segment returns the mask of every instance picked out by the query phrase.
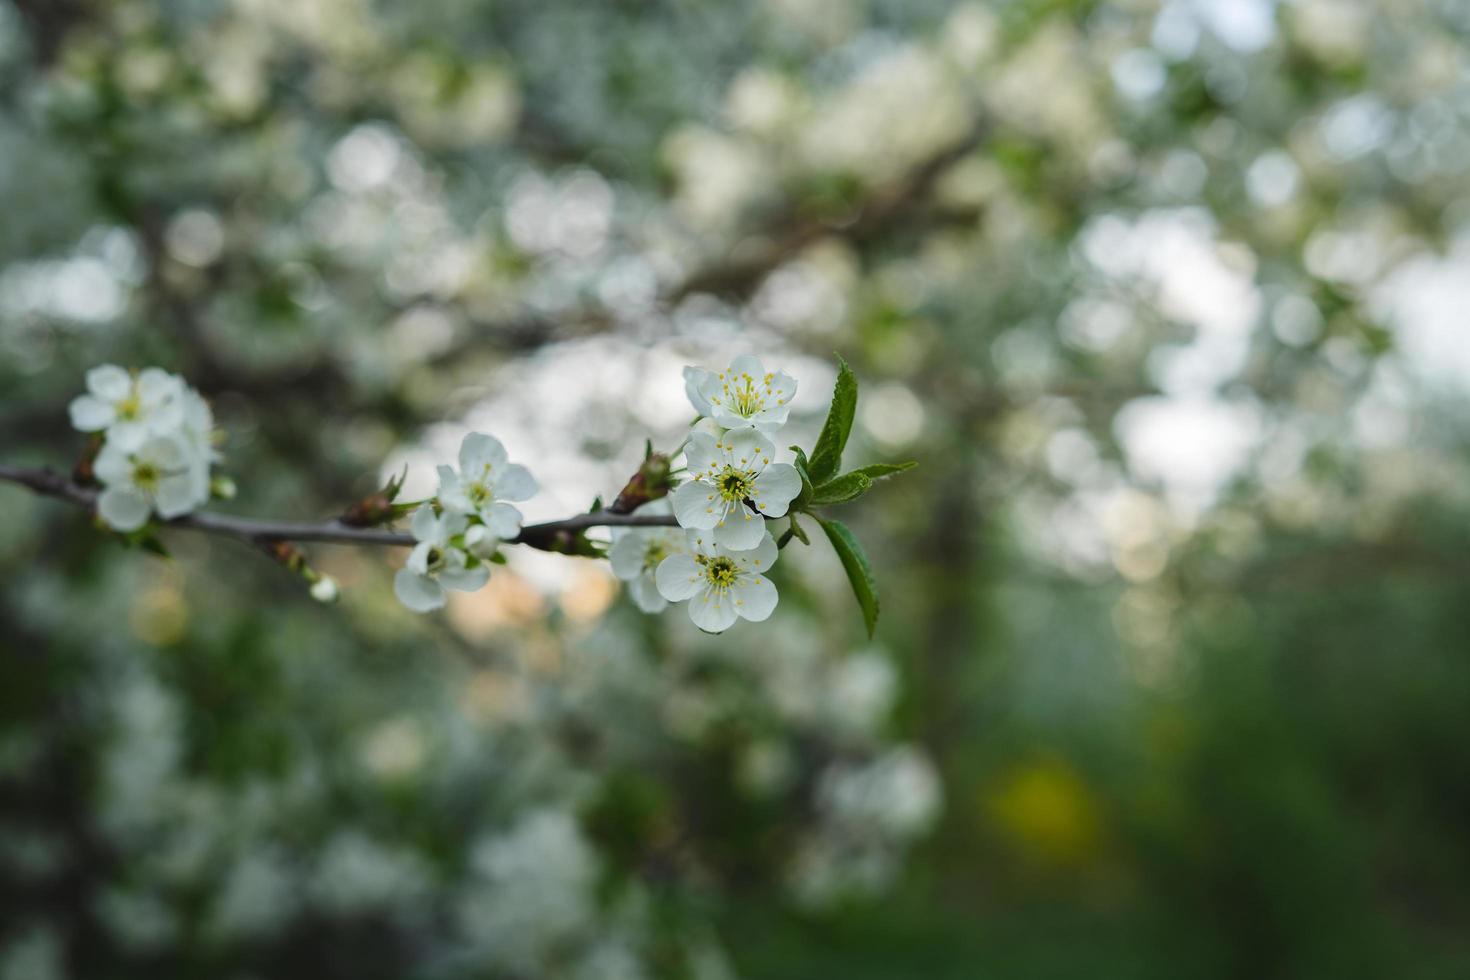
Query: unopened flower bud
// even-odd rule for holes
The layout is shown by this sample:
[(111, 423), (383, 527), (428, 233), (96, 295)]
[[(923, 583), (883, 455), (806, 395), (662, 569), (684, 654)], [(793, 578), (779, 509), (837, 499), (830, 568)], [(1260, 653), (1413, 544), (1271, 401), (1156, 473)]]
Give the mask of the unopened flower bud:
[(316, 600), (323, 603), (335, 603), (341, 594), (337, 582), (330, 576), (322, 575), (310, 586), (310, 595)]
[(491, 532), (489, 528), (483, 525), (478, 524), (470, 526), (464, 533), (465, 549), (469, 554), (482, 560), (489, 560), (495, 555), (499, 547), (501, 540)]
[(214, 476), (210, 484), (210, 493), (214, 498), (224, 500), (231, 500), (235, 498), (237, 491), (236, 483), (232, 478), (225, 476)]

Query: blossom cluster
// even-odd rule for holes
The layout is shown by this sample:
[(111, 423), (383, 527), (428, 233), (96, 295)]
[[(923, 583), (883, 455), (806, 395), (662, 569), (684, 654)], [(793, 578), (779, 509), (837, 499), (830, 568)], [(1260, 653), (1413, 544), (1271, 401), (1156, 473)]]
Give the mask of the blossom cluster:
[(213, 416), (206, 401), (180, 377), (153, 366), (134, 373), (114, 365), (102, 365), (86, 372), (87, 392), (70, 402), (69, 411), (72, 426), (83, 432), (102, 434), (102, 442), (91, 468), (103, 488), (96, 503), (99, 518), (117, 531), (130, 532), (142, 528), (154, 513), (167, 521), (189, 513), (207, 501), (211, 492), (210, 468), (220, 458), (213, 444)]
[(614, 574), (628, 582), (635, 602), (647, 612), (659, 612), (668, 602), (689, 601), (689, 617), (702, 631), (721, 632), (739, 620), (764, 621), (777, 605), (777, 590), (765, 575), (777, 558), (778, 548), (766, 528), (765, 519), (783, 517), (803, 486), (793, 465), (774, 461), (776, 453), (772, 437), (785, 425), (798, 383), (784, 372), (767, 372), (758, 358), (744, 354), (719, 372), (689, 366), (684, 372), (686, 395), (699, 414), (684, 449), (689, 479), (674, 490), (668, 504), (656, 500), (641, 512), (672, 513), (683, 532), (659, 528), (620, 532), (610, 553)]
[(459, 453), (459, 469), (444, 464), (438, 467), (439, 487), (436, 499), (419, 504), (411, 519), (411, 531), (417, 543), (395, 578), (395, 594), (406, 607), (423, 613), (446, 605), (446, 590), (476, 591), (489, 580), (488, 562), (495, 561), (500, 544), (519, 535), (523, 515), (512, 503), (527, 500), (539, 490), (536, 480), (524, 466), (509, 462), (505, 447), (492, 436), (474, 431), (463, 438)]

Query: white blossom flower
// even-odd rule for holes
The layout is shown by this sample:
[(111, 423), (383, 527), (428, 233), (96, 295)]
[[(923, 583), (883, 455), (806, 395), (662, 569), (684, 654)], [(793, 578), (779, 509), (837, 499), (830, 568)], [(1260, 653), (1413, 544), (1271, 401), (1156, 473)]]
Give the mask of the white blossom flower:
[(104, 488), (97, 501), (98, 515), (114, 529), (126, 532), (141, 528), (154, 510), (165, 519), (173, 519), (189, 512), (206, 501), (209, 495), (207, 467), (201, 472), (187, 443), (178, 435), (152, 436), (132, 450), (127, 449), (109, 438), (94, 462), (94, 472)]
[(762, 516), (782, 517), (801, 489), (800, 476), (791, 464), (770, 462), (775, 451), (771, 441), (752, 429), (735, 429), (718, 439), (697, 431), (691, 436), (685, 452), (691, 480), (677, 487), (671, 498), (676, 519), (682, 527), (713, 531), (714, 540), (727, 549), (742, 550), (757, 546), (766, 532)]
[(425, 612), (443, 607), (448, 599), (444, 590), (473, 591), (483, 586), (489, 577), (489, 569), (482, 564), (469, 567), (470, 556), (460, 547), (453, 543), (453, 539), (464, 533), (469, 523), (465, 515), (449, 511), (436, 515), (431, 505), (425, 503), (415, 511), (411, 523), (411, 530), (417, 543), (402, 569), (395, 575), (394, 592), (403, 604), (414, 611)]
[[(660, 613), (667, 605), (667, 601), (659, 592), (656, 582), (656, 570), (666, 557), (686, 551), (686, 532), (676, 527), (649, 527), (645, 528), (612, 528), (613, 543), (608, 555), (613, 573), (619, 579), (628, 583), (628, 590), (638, 608), (647, 613)], [(651, 501), (636, 511), (639, 515), (669, 515), (672, 511), (667, 499)]]
[(186, 387), (181, 379), (158, 368), (147, 368), (135, 375), (115, 365), (102, 365), (88, 371), (86, 377), (87, 393), (70, 402), (69, 413), (73, 427), (84, 432), (106, 431), (108, 443), (124, 450), (136, 449), (150, 436), (167, 434), (176, 430), (184, 421), (185, 407), (181, 397)]
[(688, 552), (669, 556), (657, 567), (656, 582), (659, 593), (670, 602), (690, 600), (689, 613), (694, 625), (707, 632), (722, 632), (740, 618), (756, 622), (767, 620), (777, 604), (777, 589), (763, 574), (776, 562), (778, 548), (768, 533), (753, 550), (729, 552), (701, 531), (688, 531), (686, 541)]
[(760, 360), (752, 355), (742, 355), (734, 360), (725, 371), (715, 372), (688, 366), (684, 371), (686, 393), (695, 410), (727, 429), (753, 428), (771, 434), (786, 423), (798, 382), (783, 372), (766, 372)]
[(462, 442), (459, 455), (460, 472), (447, 465), (439, 466), (439, 501), (446, 509), (460, 514), (477, 516), (499, 539), (514, 538), (520, 532), (522, 515), (510, 502), (525, 501), (539, 490), (535, 479), (524, 466), (508, 463), (505, 448), (496, 438), (480, 433), (469, 433)]

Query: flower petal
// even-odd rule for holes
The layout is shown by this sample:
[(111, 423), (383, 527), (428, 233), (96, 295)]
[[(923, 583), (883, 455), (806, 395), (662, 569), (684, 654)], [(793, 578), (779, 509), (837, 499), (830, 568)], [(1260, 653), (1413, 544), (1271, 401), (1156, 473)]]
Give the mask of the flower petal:
[(184, 387), (182, 379), (159, 368), (151, 367), (141, 371), (137, 379), (139, 400), (145, 405), (156, 406), (182, 393)]
[(132, 377), (126, 370), (115, 365), (107, 364), (90, 369), (85, 376), (86, 387), (90, 393), (102, 400), (112, 402), (121, 401), (129, 396), (132, 385)]
[(800, 475), (792, 464), (776, 463), (767, 467), (754, 481), (755, 495), (753, 499), (762, 512), (772, 517), (779, 517), (785, 515), (791, 502), (801, 491)]
[(753, 622), (763, 621), (770, 616), (777, 604), (778, 594), (774, 585), (762, 575), (742, 575), (737, 580), (731, 591), (735, 612), (741, 617)]
[(618, 579), (625, 581), (633, 581), (643, 574), (643, 561), (647, 546), (647, 538), (635, 530), (619, 538), (612, 546), (608, 553), (611, 570)]
[(464, 494), (459, 476), (452, 467), (445, 464), (441, 464), (436, 467), (439, 479), (438, 496), (442, 505), (448, 508), (459, 511), (469, 511), (474, 509), (472, 504)]
[(103, 447), (93, 464), (93, 471), (99, 481), (106, 485), (123, 484), (130, 484), (132, 476), (132, 465), (129, 457), (129, 453), (109, 441)]
[(470, 592), (478, 590), (485, 585), (491, 575), (487, 566), (482, 564), (472, 568), (451, 568), (441, 572), (438, 576), (438, 581), (444, 588), (459, 591)]
[(681, 526), (703, 529), (713, 528), (721, 518), (720, 508), (715, 506), (718, 501), (723, 507), (723, 502), (718, 500), (715, 492), (706, 484), (696, 481), (690, 481), (678, 486), (670, 497), (676, 519)]
[(142, 493), (130, 487), (112, 487), (103, 491), (97, 502), (97, 514), (103, 521), (116, 530), (125, 532), (137, 530), (147, 522), (150, 511), (149, 501)]
[(432, 505), (426, 503), (421, 505), (415, 510), (411, 519), (410, 530), (416, 540), (422, 542), (432, 542), (438, 537), (439, 522)]
[(146, 440), (149, 434), (149, 428), (142, 423), (131, 421), (125, 422), (119, 421), (111, 425), (107, 431), (107, 441), (109, 445), (114, 445), (121, 450), (130, 451), (138, 449)]
[(706, 632), (715, 633), (721, 632), (733, 625), (738, 617), (733, 600), (728, 594), (723, 594), (712, 589), (705, 589), (702, 594), (694, 596), (689, 602), (689, 615), (695, 625)]
[(645, 613), (654, 614), (661, 612), (668, 606), (668, 602), (658, 590), (653, 574), (643, 574), (631, 581), (628, 586), (629, 592), (636, 606)]
[(685, 457), (688, 470), (693, 478), (698, 479), (722, 466), (724, 462), (723, 452), (718, 448), (719, 442), (718, 437), (697, 430), (691, 434), (685, 449)]
[(741, 553), (730, 555), (738, 564), (750, 574), (759, 574), (769, 569), (776, 561), (779, 555), (779, 551), (773, 538), (769, 534), (752, 549)]
[(80, 432), (93, 432), (101, 430), (114, 423), (116, 415), (113, 405), (91, 395), (82, 395), (73, 400), (69, 406), (69, 413), (72, 426)]
[(775, 454), (774, 446), (768, 438), (753, 429), (746, 428), (732, 431), (724, 438), (725, 455), (730, 464), (742, 470), (750, 470), (759, 474), (770, 464)]
[(459, 453), (460, 469), (467, 479), (477, 479), (487, 466), (493, 469), (504, 465), (507, 459), (506, 451), (498, 439), (484, 433), (472, 432), (464, 436)]
[(409, 609), (418, 612), (426, 612), (443, 607), (446, 602), (446, 596), (442, 587), (431, 578), (416, 573), (405, 566), (395, 574), (394, 585), (395, 596)]
[(404, 567), (419, 575), (427, 575), (428, 571), (429, 557), (436, 547), (431, 541), (422, 541), (411, 550)]
[(658, 592), (668, 601), (680, 601), (691, 598), (698, 589), (704, 573), (691, 555), (684, 554), (670, 556), (660, 563), (655, 573), (655, 581)]
[(751, 513), (743, 504), (737, 507), (732, 507), (727, 517), (718, 523), (713, 532), (714, 541), (723, 548), (733, 552), (742, 552), (756, 548), (767, 534), (764, 519)]
[(700, 389), (709, 381), (711, 373), (703, 369), (687, 365), (683, 370), (683, 375), (686, 395), (698, 415), (708, 417), (711, 413), (711, 405)]
[(482, 512), (482, 518), (493, 533), (504, 541), (515, 537), (521, 532), (523, 517), (520, 511), (508, 503), (495, 502), (486, 511)]
[(196, 497), (196, 482), (188, 472), (166, 477), (161, 480), (155, 495), (155, 506), (160, 516), (166, 519), (172, 519), (183, 515), (194, 509), (200, 501)]
[(527, 468), (519, 464), (506, 464), (498, 470), (493, 482), (493, 491), (496, 498), (508, 501), (524, 501), (535, 495), (539, 488), (537, 482)]
[(765, 372), (762, 363), (758, 357), (752, 354), (745, 354), (737, 357), (731, 362), (727, 373), (732, 376), (749, 375), (755, 382), (762, 382)]

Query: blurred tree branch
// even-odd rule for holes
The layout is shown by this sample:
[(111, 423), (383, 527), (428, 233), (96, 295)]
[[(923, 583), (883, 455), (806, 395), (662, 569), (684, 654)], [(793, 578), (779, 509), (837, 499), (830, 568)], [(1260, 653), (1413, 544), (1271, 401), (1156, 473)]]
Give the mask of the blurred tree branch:
[[(309, 541), (378, 546), (413, 546), (417, 542), (409, 533), (366, 527), (355, 527), (336, 520), (321, 522), (296, 522), (246, 518), (205, 512), (197, 512), (166, 522), (165, 526), (236, 538), (255, 544), (277, 541)], [(526, 526), (507, 544), (522, 544), (542, 550), (562, 552), (557, 545), (562, 537), (596, 527), (642, 527), (677, 526), (672, 515), (638, 515), (599, 510), (561, 520)], [(97, 492), (53, 471), (0, 464), (0, 481), (22, 486), (39, 495), (51, 497), (90, 509), (95, 506)]]

